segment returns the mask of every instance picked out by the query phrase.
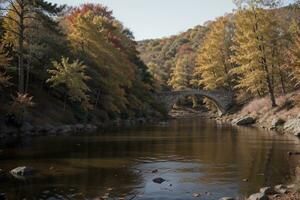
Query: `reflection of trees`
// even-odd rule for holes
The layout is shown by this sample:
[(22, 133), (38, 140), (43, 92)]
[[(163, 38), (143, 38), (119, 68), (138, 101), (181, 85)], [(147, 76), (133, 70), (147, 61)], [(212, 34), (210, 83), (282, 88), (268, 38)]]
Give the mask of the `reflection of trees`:
[[(119, 168), (89, 168), (88, 170), (84, 170), (80, 173), (66, 175), (50, 176), (37, 177), (29, 179), (25, 182), (10, 181), (4, 188), (6, 195), (7, 199), (48, 199), (51, 197), (57, 199), (76, 199), (69, 196), (76, 195), (80, 199), (100, 197), (109, 191), (113, 197), (122, 197), (122, 194), (132, 194), (134, 191), (134, 186), (141, 184), (141, 179), (140, 174), (131, 170), (130, 167), (121, 167)], [(106, 189), (110, 187), (114, 189), (111, 192)]]
[[(240, 183), (240, 192), (246, 194), (257, 191), (258, 187), (284, 181), (283, 176), (288, 175), (291, 166), (286, 157), (286, 151), (296, 150), (297, 146), (289, 145), (293, 142), (289, 139), (277, 141), (279, 136), (264, 134), (256, 129), (246, 128), (233, 128), (229, 126), (218, 125), (214, 122), (196, 119), (185, 119), (172, 123), (167, 127), (147, 127), (137, 130), (129, 130), (124, 133), (113, 133), (92, 137), (46, 138), (25, 142), (22, 147), (10, 151), (9, 156), (1, 157), (1, 168), (8, 170), (16, 166), (29, 164), (43, 172), (41, 176), (31, 180), (27, 183), (9, 182), (0, 186), (10, 195), (8, 199), (17, 199), (24, 196), (30, 199), (46, 190), (50, 191), (49, 195), (60, 194), (68, 194), (68, 190), (65, 186), (76, 188), (76, 192), (93, 196), (102, 195), (105, 191), (105, 187), (112, 187), (119, 193), (132, 193), (137, 185), (140, 186), (144, 184), (142, 175), (132, 169), (140, 162), (155, 161), (159, 159), (168, 161), (177, 159), (181, 162), (192, 160), (200, 166), (197, 170), (203, 175), (198, 182), (205, 183), (223, 182)], [(52, 165), (57, 171), (53, 174), (46, 172)], [(241, 183), (244, 178), (249, 179), (249, 183)]]

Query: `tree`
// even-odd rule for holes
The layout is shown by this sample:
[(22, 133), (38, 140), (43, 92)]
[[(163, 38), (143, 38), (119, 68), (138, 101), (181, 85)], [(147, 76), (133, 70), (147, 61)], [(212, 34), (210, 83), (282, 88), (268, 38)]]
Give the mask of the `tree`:
[(11, 77), (6, 74), (5, 66), (6, 67), (8, 66), (11, 59), (8, 57), (7, 53), (4, 53), (3, 50), (3, 45), (1, 46), (0, 59), (0, 89), (1, 89), (10, 85), (9, 79), (10, 81)]
[[(91, 79), (89, 82), (92, 95), (94, 101), (99, 101), (98, 107), (102, 108), (104, 110), (109, 114), (118, 114), (126, 107), (129, 102), (126, 96), (126, 91), (132, 87), (135, 78), (136, 66), (130, 59), (131, 55), (126, 51), (132, 48), (126, 44), (131, 44), (122, 34), (123, 30), (119, 22), (115, 21), (96, 13), (89, 11), (76, 16), (77, 17), (70, 22), (66, 17), (66, 31), (75, 53), (77, 55), (88, 65), (87, 72)], [(110, 39), (109, 35), (118, 37), (118, 36), (122, 37), (121, 48), (117, 48), (115, 43)]]
[[(60, 62), (54, 61), (53, 64), (54, 69), (48, 71), (51, 76), (52, 77), (47, 80), (47, 83), (51, 83), (52, 88), (62, 84), (65, 86), (70, 99), (74, 101), (79, 102), (82, 104), (85, 109), (89, 109), (90, 108), (88, 92), (91, 91), (85, 82), (91, 78), (85, 74), (85, 71), (86, 67), (83, 63), (78, 60), (77, 60), (73, 62), (69, 62), (69, 58), (64, 58), (63, 56)], [(65, 105), (64, 108), (65, 110)]]
[(232, 54), (231, 47), (232, 44), (233, 30), (229, 21), (229, 17), (220, 17), (213, 23), (197, 56), (196, 61), (196, 66), (194, 74), (193, 84), (199, 87), (203, 87), (208, 90), (212, 90), (220, 88), (226, 88), (231, 90), (232, 83), (232, 78), (229, 73), (233, 66), (229, 59)]
[(174, 68), (170, 78), (169, 82), (168, 82), (171, 87), (176, 90), (180, 90), (188, 88), (190, 88), (191, 85), (190, 82), (192, 78), (192, 74), (194, 69), (195, 63), (194, 59), (194, 55), (190, 53), (186, 53), (182, 55), (177, 59), (175, 68)]
[(19, 93), (24, 94), (25, 92), (25, 55), (26, 51), (25, 47), (25, 43), (29, 41), (28, 37), (28, 33), (37, 27), (31, 26), (32, 22), (37, 20), (38, 21), (47, 24), (47, 26), (51, 26), (56, 23), (53, 20), (52, 16), (60, 12), (64, 7), (57, 7), (57, 5), (49, 3), (43, 0), (3, 0), (1, 3), (1, 9), (4, 14), (3, 18), (4, 18), (3, 26), (5, 34), (3, 40), (13, 46), (18, 56), (18, 85)]
[(244, 0), (239, 2), (239, 7), (245, 7), (236, 13), (235, 22), (235, 27), (236, 29), (234, 39), (234, 45), (232, 49), (235, 52), (231, 59), (234, 64), (239, 66), (231, 70), (231, 73), (239, 77), (236, 88), (245, 89), (253, 94), (263, 94), (268, 93), (273, 107), (276, 106), (275, 94), (274, 90), (275, 68), (276, 63), (274, 61), (275, 56), (274, 51), (274, 40), (277, 39), (274, 29), (276, 28), (273, 14), (270, 10), (264, 9), (267, 7), (277, 5), (278, 1), (272, 1), (268, 0), (264, 1)]
[(300, 29), (298, 24), (295, 21), (291, 24), (290, 31), (294, 39), (294, 42), (292, 47), (289, 52), (289, 56), (290, 60), (292, 74), (293, 79), (296, 83), (296, 86), (299, 86), (300, 82)]

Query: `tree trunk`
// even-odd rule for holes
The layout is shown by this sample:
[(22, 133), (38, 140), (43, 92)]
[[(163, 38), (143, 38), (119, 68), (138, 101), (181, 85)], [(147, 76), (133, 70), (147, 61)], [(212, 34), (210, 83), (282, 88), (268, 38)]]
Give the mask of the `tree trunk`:
[(64, 97), (64, 104), (63, 111), (65, 114), (66, 106), (67, 98), (67, 94), (65, 94)]
[(285, 95), (286, 93), (286, 87), (284, 81), (284, 77), (280, 69), (280, 78), (282, 90), (282, 94)]
[(274, 90), (271, 83), (270, 78), (268, 78), (268, 87), (270, 98), (272, 105), (272, 107), (276, 107), (277, 106), (275, 97), (274, 92)]
[(24, 33), (25, 29), (24, 20), (24, 16), (23, 7), (21, 7), (20, 12), (20, 18), (19, 35), (19, 42), (18, 40), (19, 46), (19, 64), (18, 62), (19, 66), (19, 83), (18, 85), (19, 93), (23, 94), (25, 93), (24, 80), (25, 75), (24, 74)]
[(96, 109), (97, 108), (100, 96), (100, 88), (97, 93), (96, 101), (95, 104), (94, 109)]

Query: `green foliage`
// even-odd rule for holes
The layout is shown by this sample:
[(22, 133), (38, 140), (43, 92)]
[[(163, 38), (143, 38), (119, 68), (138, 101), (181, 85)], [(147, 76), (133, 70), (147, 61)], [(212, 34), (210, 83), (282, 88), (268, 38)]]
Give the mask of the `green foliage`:
[(86, 94), (89, 92), (89, 88), (85, 82), (91, 78), (85, 74), (85, 71), (86, 67), (83, 63), (77, 60), (73, 62), (69, 62), (69, 58), (64, 58), (63, 56), (60, 62), (54, 61), (53, 63), (53, 67), (54, 69), (48, 71), (51, 76), (52, 77), (47, 80), (47, 83), (51, 83), (52, 88), (53, 87), (57, 87), (57, 86), (62, 84), (63, 85), (67, 88), (68, 94), (71, 100), (76, 101), (82, 103), (83, 107), (87, 109), (90, 107), (89, 102), (89, 96)]

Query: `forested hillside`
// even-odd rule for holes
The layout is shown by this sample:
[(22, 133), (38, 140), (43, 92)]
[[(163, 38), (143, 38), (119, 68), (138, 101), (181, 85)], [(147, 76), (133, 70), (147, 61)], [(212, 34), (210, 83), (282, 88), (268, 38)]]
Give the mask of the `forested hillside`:
[(284, 95), (297, 89), (299, 84), (299, 56), (300, 48), (299, 44), (300, 32), (300, 15), (299, 2), (296, 1), (289, 5), (283, 7), (282, 1), (277, 0), (265, 1), (252, 1), (243, 0), (239, 1), (234, 1), (237, 7), (234, 12), (217, 18), (213, 21), (207, 23), (203, 26), (198, 26), (176, 36), (162, 39), (141, 41), (138, 48), (141, 53), (142, 60), (148, 65), (150, 73), (153, 75), (158, 89), (168, 89), (179, 90), (187, 88), (199, 88), (208, 90), (223, 89), (233, 91), (238, 101), (242, 101), (259, 97), (269, 96), (270, 102), (273, 107), (277, 106), (276, 97)]
[(181, 83), (175, 84), (181, 80), (175, 80), (176, 78), (171, 75), (175, 66), (178, 70), (183, 69), (188, 70), (187, 74), (191, 77), (193, 69), (195, 66), (195, 56), (199, 48), (202, 44), (207, 33), (209, 29), (209, 23), (205, 26), (198, 26), (191, 29), (183, 33), (167, 38), (160, 39), (146, 40), (138, 42), (138, 49), (141, 54), (142, 59), (148, 67), (150, 72), (154, 76), (157, 87), (161, 89), (170, 89), (172, 84), (176, 88), (180, 88)]
[(153, 80), (146, 67), (139, 57), (133, 35), (123, 24), (113, 16), (112, 10), (100, 4), (85, 4), (78, 7), (70, 8), (49, 3), (43, 0), (20, 0), (16, 1), (1, 1), (1, 19), (0, 36), (1, 42), (0, 67), (0, 111), (2, 118), (8, 118), (20, 123), (24, 120), (43, 122), (65, 122), (88, 121), (103, 122), (114, 119), (126, 119), (156, 116), (160, 114), (155, 107), (155, 103), (152, 98), (153, 88)]

